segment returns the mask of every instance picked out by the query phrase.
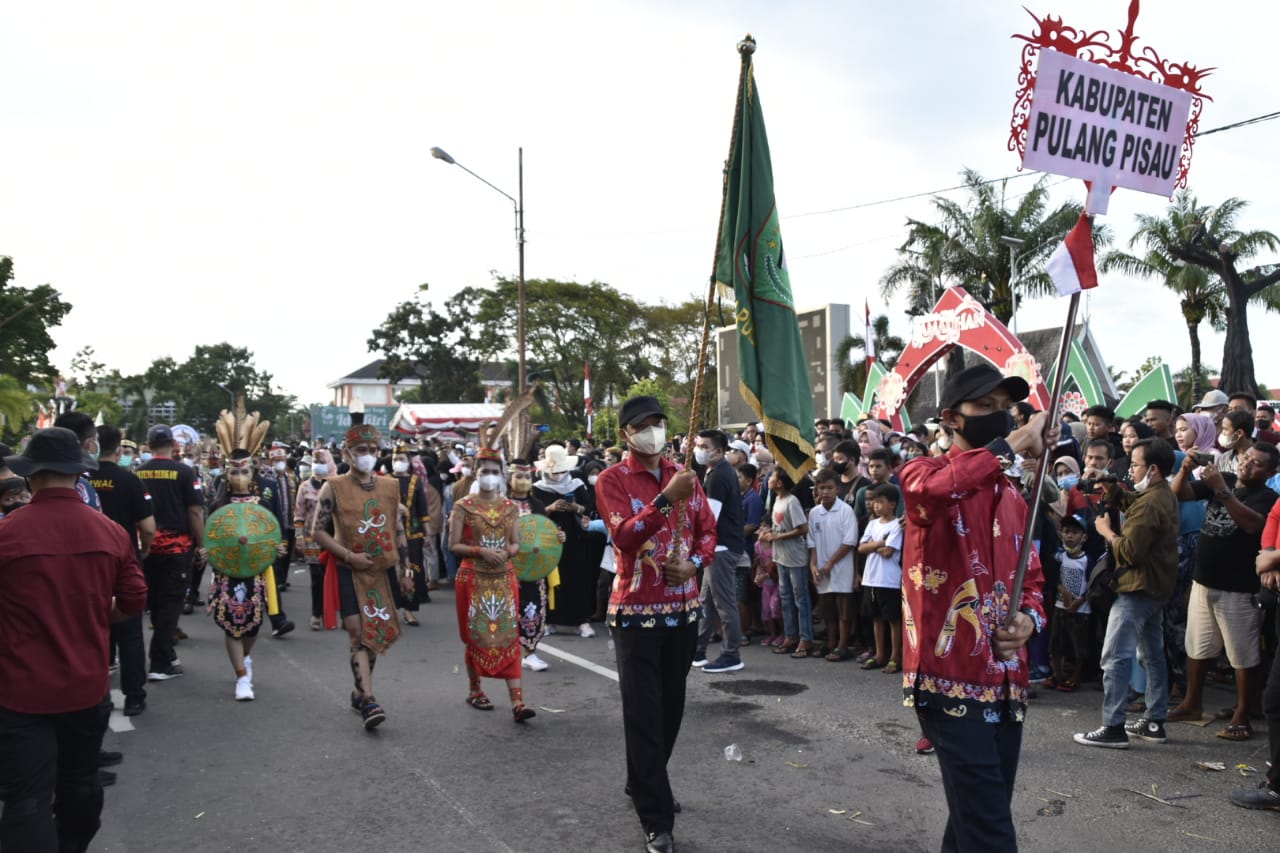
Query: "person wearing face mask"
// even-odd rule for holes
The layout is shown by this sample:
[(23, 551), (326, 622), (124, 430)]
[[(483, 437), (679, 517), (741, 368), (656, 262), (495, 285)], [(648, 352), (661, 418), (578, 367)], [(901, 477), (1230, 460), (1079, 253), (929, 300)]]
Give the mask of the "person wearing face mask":
[[(1167, 669), (1163, 633), (1163, 609), (1173, 594), (1178, 578), (1179, 504), (1168, 482), (1175, 463), (1173, 450), (1164, 441), (1154, 438), (1138, 442), (1131, 453), (1130, 472), (1135, 479), (1133, 492), (1126, 492), (1113, 483), (1105, 486), (1105, 500), (1125, 513), (1120, 533), (1116, 533), (1106, 513), (1096, 518), (1094, 527), (1108, 545), (1117, 571), (1116, 600), (1110, 608), (1101, 659), (1104, 692), (1101, 727), (1090, 732), (1073, 735), (1078, 744), (1116, 749), (1128, 749), (1130, 734), (1158, 744), (1168, 740), (1164, 727), (1168, 709)], [(1148, 676), (1144, 717), (1126, 724), (1125, 717), (1134, 651)]]
[[(92, 418), (83, 412), (73, 411), (60, 415), (55, 421), (54, 425), (75, 432), (86, 455), (96, 461), (100, 455), (100, 450), (96, 428)], [(100, 500), (89, 478), (82, 474), (77, 484), (77, 490), (85, 504), (96, 510), (101, 510)]]
[[(270, 477), (275, 481), (277, 497), (281, 519), (291, 522), (294, 516), (293, 502), (298, 486), (296, 475), (288, 467), (288, 448), (283, 442), (275, 441), (267, 455), (271, 465)], [(280, 590), (286, 590), (290, 587), (289, 573), (296, 547), (296, 533), (291, 523), (282, 523), (281, 531), (285, 546), (285, 551), (276, 562), (274, 573)]]
[(1010, 406), (1030, 393), (1027, 382), (984, 362), (953, 375), (943, 386), (941, 420), (952, 432), (954, 445), (945, 456), (915, 458), (899, 470), (906, 521), (902, 558), (904, 648), (903, 687), (905, 704), (915, 708), (924, 736), (917, 744), (917, 752), (936, 751), (950, 813), (942, 848), (950, 850), (1016, 849), (1017, 838), (1010, 809), (1028, 695), (1026, 644), (1035, 629), (1044, 629), (1043, 576), (1038, 555), (1032, 550), (1020, 601), (1008, 602), (1019, 559), (1019, 540), (1026, 525), (1027, 503), (1006, 474), (1018, 455), (1035, 458), (1056, 444), (1058, 427), (1049, 425), (1047, 413), (1035, 414), (1024, 427), (1014, 429)]
[(401, 503), (407, 513), (408, 523), (407, 533), (409, 550), (409, 563), (414, 575), (414, 594), (401, 597), (397, 604), (401, 611), (401, 618), (407, 625), (416, 627), (420, 624), (415, 614), (419, 609), (419, 601), (430, 602), (424, 565), (425, 526), (431, 521), (424, 484), (419, 476), (411, 470), (410, 457), (412, 450), (409, 446), (401, 444), (395, 450), (391, 458), (392, 475), (398, 484)]
[[(548, 603), (548, 590), (559, 585), (559, 575), (557, 570), (547, 577), (532, 581), (519, 581), (519, 622), (520, 642), (524, 651), (523, 666), (533, 671), (544, 671), (549, 668), (547, 663), (536, 654), (536, 648), (545, 631)], [(531, 514), (546, 516), (546, 508), (542, 500), (532, 494), (534, 467), (527, 459), (514, 459), (510, 465), (508, 498), (517, 506), (520, 517)], [(563, 543), (566, 534), (559, 530), (559, 540)]]
[[(700, 431), (695, 439), (694, 457), (698, 464), (706, 469), (703, 485), (709, 499), (719, 505), (717, 520), (717, 542), (713, 560), (703, 576), (700, 595), (705, 616), (701, 623), (693, 666), (702, 668), (705, 674), (739, 671), (744, 668), (740, 653), (743, 637), (737, 598), (736, 568), (740, 558), (745, 552), (745, 539), (740, 492), (736, 470), (726, 456), (728, 441), (725, 432), (713, 429)], [(712, 661), (706, 656), (718, 616), (723, 642), (721, 654)]]
[[(293, 525), (296, 541), (300, 543), (303, 560), (308, 564), (310, 576), (311, 609), (310, 630), (317, 631), (324, 629), (324, 569), (320, 559), (322, 550), (319, 544), (307, 532), (307, 527), (318, 503), (319, 492), (326, 481), (335, 475), (329, 450), (319, 447), (313, 455), (309, 475), (299, 485), (295, 496)], [(330, 628), (338, 627), (334, 621)]]
[(338, 607), (349, 641), (349, 659), (355, 687), (350, 697), (351, 709), (359, 713), (366, 731), (384, 723), (387, 714), (375, 697), (372, 678), (377, 661), (402, 634), (391, 589), (398, 571), (402, 595), (413, 594), (413, 571), (409, 564), (407, 516), (400, 502), (398, 484), (390, 478), (377, 476), (374, 472), (382, 437), (376, 427), (363, 421), (363, 410), (351, 411), (352, 424), (345, 434), (344, 456), (349, 460), (350, 470), (325, 482), (317, 498), (317, 506), (306, 531), (323, 548), (322, 560), (336, 580)]
[(22, 477), (8, 476), (0, 480), (0, 519), (21, 509), (30, 503), (31, 495), (26, 482)]
[(1215, 466), (1221, 473), (1234, 475), (1238, 474), (1238, 464), (1253, 443), (1252, 434), (1254, 427), (1252, 414), (1248, 412), (1237, 410), (1224, 413), (1220, 422), (1217, 443), (1220, 450), (1216, 455)]
[(698, 640), (698, 621), (703, 617), (695, 576), (698, 569), (710, 565), (717, 540), (715, 515), (695, 474), (661, 455), (666, 442), (666, 415), (658, 400), (647, 394), (626, 399), (619, 410), (619, 439), (630, 451), (622, 463), (604, 470), (597, 485), (597, 506), (614, 543), (617, 573), (608, 608), (608, 624), (612, 630), (622, 702), (628, 780), (623, 791), (630, 796), (649, 850), (673, 850), (674, 815), (681, 809), (672, 793), (668, 766), (683, 719), (687, 677)]
[(533, 485), (533, 494), (545, 504), (547, 515), (565, 535), (559, 568), (560, 584), (546, 616), (550, 625), (576, 625), (580, 637), (589, 638), (596, 635), (589, 621), (595, 606), (595, 592), (599, 571), (599, 548), (594, 540), (597, 535), (587, 532), (587, 486), (572, 473), (578, 464), (578, 457), (570, 455), (562, 444), (548, 444), (543, 457), (534, 464), (542, 477)]
[(464, 645), (469, 688), (466, 703), (477, 710), (490, 711), (494, 706), (482, 689), (482, 677), (505, 679), (514, 722), (521, 723), (536, 716), (536, 711), (524, 703), (521, 676), (522, 657), (518, 607), (520, 592), (512, 557), (520, 551), (517, 504), (503, 496), (502, 458), (496, 448), (482, 447), (476, 455), (479, 491), (458, 501), (449, 520), (451, 549), (461, 558), (456, 584), (456, 611), (460, 638)]

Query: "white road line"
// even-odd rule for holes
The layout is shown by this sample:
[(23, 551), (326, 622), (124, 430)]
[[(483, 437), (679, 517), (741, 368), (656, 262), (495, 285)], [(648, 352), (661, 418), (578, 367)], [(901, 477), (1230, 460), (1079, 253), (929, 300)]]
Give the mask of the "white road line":
[(538, 646), (538, 651), (544, 651), (568, 663), (574, 664), (618, 683), (619, 677), (616, 671), (599, 665), (573, 654), (560, 650), (541, 641)]
[(121, 733), (135, 730), (135, 727), (129, 717), (124, 716), (120, 709), (124, 705), (125, 697), (121, 690), (111, 689), (111, 696), (113, 707), (109, 720), (109, 728), (114, 732)]

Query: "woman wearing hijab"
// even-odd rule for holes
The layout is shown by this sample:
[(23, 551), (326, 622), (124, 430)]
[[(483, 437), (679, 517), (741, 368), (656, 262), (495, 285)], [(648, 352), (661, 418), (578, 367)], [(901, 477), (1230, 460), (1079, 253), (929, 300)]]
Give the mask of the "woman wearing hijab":
[[(578, 464), (578, 456), (569, 454), (562, 444), (549, 444), (535, 466), (542, 478), (534, 484), (533, 493), (545, 506), (547, 515), (565, 535), (559, 568), (560, 582), (548, 612), (547, 621), (549, 625), (575, 625), (582, 638), (593, 637), (595, 633), (589, 622), (596, 603), (596, 586), (599, 570), (599, 548), (592, 549), (592, 538), (586, 530), (587, 486), (573, 474)], [(593, 549), (598, 559), (590, 559)]]

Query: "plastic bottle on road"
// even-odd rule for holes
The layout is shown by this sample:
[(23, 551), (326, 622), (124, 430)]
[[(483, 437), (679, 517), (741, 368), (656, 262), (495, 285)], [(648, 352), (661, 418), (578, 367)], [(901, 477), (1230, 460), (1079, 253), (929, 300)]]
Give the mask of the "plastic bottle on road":
[(743, 758), (743, 754), (739, 746), (735, 743), (725, 746), (724, 755), (726, 760), (736, 762), (741, 762)]

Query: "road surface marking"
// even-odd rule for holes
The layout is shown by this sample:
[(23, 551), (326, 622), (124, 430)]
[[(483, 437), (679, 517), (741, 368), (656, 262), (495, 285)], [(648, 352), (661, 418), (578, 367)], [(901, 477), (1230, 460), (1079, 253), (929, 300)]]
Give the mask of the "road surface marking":
[(546, 652), (564, 661), (581, 667), (616, 682), (620, 679), (618, 673), (614, 670), (604, 667), (568, 652), (563, 651), (544, 643), (538, 644), (538, 650)]

